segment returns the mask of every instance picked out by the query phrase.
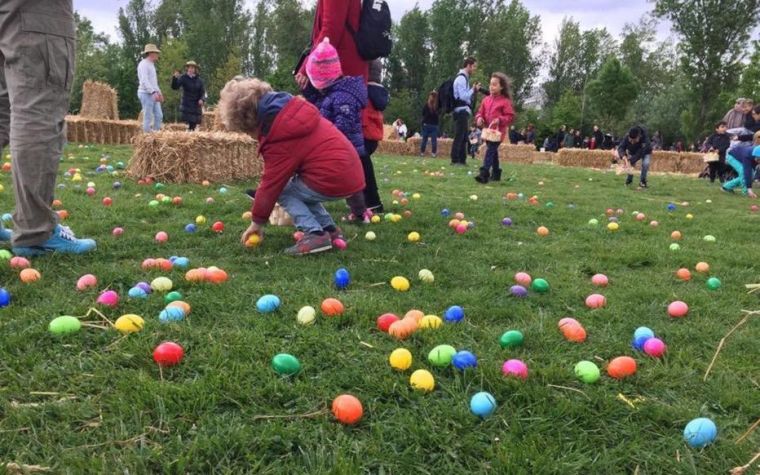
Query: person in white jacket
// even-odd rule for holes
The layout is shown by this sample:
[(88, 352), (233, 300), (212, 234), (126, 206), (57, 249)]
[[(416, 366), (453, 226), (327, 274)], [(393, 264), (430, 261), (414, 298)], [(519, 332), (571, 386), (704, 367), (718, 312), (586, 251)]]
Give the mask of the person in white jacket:
[(142, 52), (143, 58), (137, 66), (137, 71), (139, 84), (138, 91), (138, 97), (141, 103), (143, 114), (143, 132), (160, 131), (163, 117), (161, 106), (164, 99), (159, 88), (156, 70), (155, 63), (159, 58), (160, 50), (153, 44), (147, 44)]

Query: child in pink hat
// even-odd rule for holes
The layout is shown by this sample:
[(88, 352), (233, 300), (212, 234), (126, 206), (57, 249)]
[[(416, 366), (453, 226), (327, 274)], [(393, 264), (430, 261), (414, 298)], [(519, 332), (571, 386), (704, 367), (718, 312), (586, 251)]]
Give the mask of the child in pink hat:
[[(362, 127), (362, 110), (366, 107), (368, 100), (367, 89), (362, 76), (343, 76), (339, 57), (336, 50), (330, 43), (329, 38), (325, 38), (312, 52), (307, 60), (305, 69), (310, 82), (303, 92), (304, 96), (320, 110), (321, 115), (333, 123), (349, 140), (355, 148), (359, 156), (364, 156), (366, 152)], [(369, 222), (372, 213), (367, 211), (362, 193), (358, 193), (347, 200), (352, 212), (346, 220), (360, 222)]]

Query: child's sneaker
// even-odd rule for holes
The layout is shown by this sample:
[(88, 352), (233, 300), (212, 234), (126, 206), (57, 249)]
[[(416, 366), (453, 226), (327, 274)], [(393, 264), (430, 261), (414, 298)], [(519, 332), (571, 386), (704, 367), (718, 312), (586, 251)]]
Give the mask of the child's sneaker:
[(285, 254), (293, 256), (299, 256), (327, 251), (332, 249), (332, 246), (330, 234), (326, 233), (318, 234), (309, 233), (307, 234), (293, 246), (292, 246), (284, 250)]
[(73, 254), (81, 254), (89, 252), (96, 248), (96, 242), (91, 239), (77, 239), (69, 227), (57, 225), (49, 239), (39, 246), (21, 247), (13, 247), (12, 251), (15, 255), (26, 257), (42, 255), (47, 253), (54, 252)]

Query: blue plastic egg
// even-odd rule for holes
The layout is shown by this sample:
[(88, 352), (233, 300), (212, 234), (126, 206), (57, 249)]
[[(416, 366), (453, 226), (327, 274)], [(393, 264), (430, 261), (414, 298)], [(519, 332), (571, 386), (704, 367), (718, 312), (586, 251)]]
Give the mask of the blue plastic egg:
[(190, 233), (194, 233), (197, 229), (196, 225), (191, 223), (185, 226), (185, 232)]
[(147, 294), (142, 288), (138, 287), (132, 287), (128, 292), (128, 296), (131, 298), (140, 298), (144, 299), (147, 298)]
[(446, 217), (448, 217), (450, 214), (450, 210), (446, 208), (445, 208), (441, 210), (441, 216)]
[(268, 294), (259, 298), (256, 304), (257, 310), (262, 313), (272, 313), (278, 309), (281, 303), (279, 297), (274, 295)]
[(106, 166), (106, 168), (108, 172), (112, 172), (114, 171), (114, 167), (110, 165)]
[(220, 187), (218, 191), (221, 194), (226, 194), (228, 192), (227, 188), (223, 187)]
[(11, 302), (11, 295), (9, 291), (8, 291), (4, 288), (0, 288), (0, 308), (3, 308), (8, 306)]
[(185, 257), (178, 257), (171, 262), (173, 262), (173, 266), (180, 269), (184, 269), (188, 267), (190, 263), (189, 259)]
[(347, 288), (350, 283), (350, 275), (348, 271), (344, 268), (340, 268), (335, 272), (334, 281), (336, 288), (340, 290)]
[(459, 322), (464, 318), (465, 314), (463, 308), (455, 305), (450, 307), (445, 311), (444, 316), (445, 321), (451, 323), (455, 323)]
[(672, 212), (673, 211), (676, 209), (676, 205), (672, 203), (669, 203), (667, 206), (667, 210)]
[(698, 418), (689, 422), (686, 426), (683, 433), (685, 441), (693, 448), (702, 448), (714, 442), (717, 436), (717, 427), (713, 421), (707, 418)]
[(6, 213), (2, 215), (2, 221), (7, 222), (11, 222), (12, 220), (13, 219), (11, 214), (10, 213)]
[(463, 371), (468, 368), (477, 368), (477, 357), (473, 353), (463, 350), (458, 352), (453, 356), (452, 361), (452, 365), (459, 370)]
[(480, 417), (486, 417), (492, 414), (495, 410), (497, 405), (494, 397), (489, 392), (479, 392), (472, 396), (470, 403), (470, 409), (473, 414)]
[(185, 315), (184, 310), (180, 307), (173, 306), (171, 307), (167, 307), (159, 313), (159, 321), (162, 323), (166, 323), (180, 321), (184, 319)]
[(653, 331), (647, 327), (640, 327), (635, 330), (633, 338), (632, 343), (633, 348), (639, 351), (643, 351), (643, 347), (645, 342), (649, 339), (654, 337), (655, 335)]
[(122, 187), (122, 183), (118, 181), (114, 181), (112, 185), (113, 189), (117, 190), (121, 188)]

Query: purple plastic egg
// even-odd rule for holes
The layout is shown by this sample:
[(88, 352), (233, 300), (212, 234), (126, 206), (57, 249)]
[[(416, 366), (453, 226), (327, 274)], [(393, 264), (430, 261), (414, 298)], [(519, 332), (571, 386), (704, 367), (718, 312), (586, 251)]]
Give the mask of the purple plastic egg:
[(528, 292), (526, 288), (520, 285), (514, 285), (510, 287), (510, 293), (514, 296), (522, 298), (527, 296)]
[(502, 225), (505, 226), (510, 226), (514, 223), (513, 222), (510, 217), (505, 217), (502, 221)]

